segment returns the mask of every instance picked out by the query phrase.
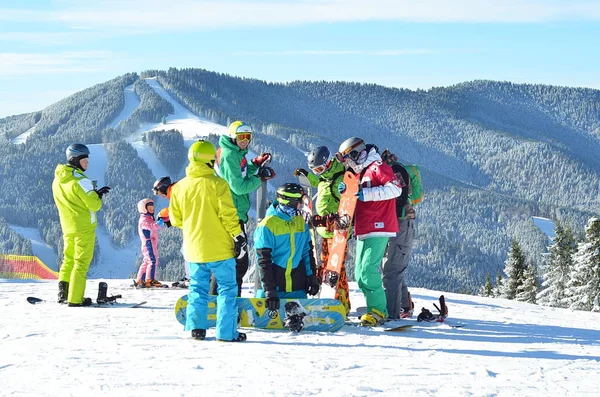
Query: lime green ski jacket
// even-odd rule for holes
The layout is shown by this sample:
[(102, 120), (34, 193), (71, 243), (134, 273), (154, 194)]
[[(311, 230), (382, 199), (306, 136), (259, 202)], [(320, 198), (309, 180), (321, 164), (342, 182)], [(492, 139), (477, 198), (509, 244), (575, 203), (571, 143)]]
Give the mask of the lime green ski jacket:
[(57, 166), (52, 186), (54, 200), (58, 210), (61, 226), (64, 234), (69, 234), (95, 231), (97, 224), (96, 212), (100, 210), (102, 202), (95, 190), (92, 181), (80, 170), (68, 164), (62, 164)]
[[(340, 200), (340, 195), (338, 191), (338, 186), (344, 179), (345, 167), (336, 159), (334, 159), (330, 168), (322, 174), (318, 176), (310, 172), (307, 177), (312, 185), (317, 187), (317, 196), (315, 208), (316, 214), (321, 216), (333, 213), (337, 213)], [(334, 233), (329, 231), (324, 227), (318, 227), (317, 232), (324, 238), (332, 238)]]

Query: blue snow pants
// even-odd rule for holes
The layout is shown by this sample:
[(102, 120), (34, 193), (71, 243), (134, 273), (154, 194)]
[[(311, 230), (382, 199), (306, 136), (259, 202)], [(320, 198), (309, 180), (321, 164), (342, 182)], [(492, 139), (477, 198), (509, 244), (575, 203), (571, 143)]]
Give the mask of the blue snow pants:
[(238, 338), (237, 324), (238, 320), (238, 307), (236, 301), (238, 290), (236, 278), (236, 263), (234, 258), (221, 261), (201, 263), (189, 262), (190, 276), (190, 284), (189, 288), (185, 330), (202, 329), (208, 329), (207, 313), (208, 309), (209, 289), (211, 274), (213, 272), (218, 283), (216, 339), (228, 341)]

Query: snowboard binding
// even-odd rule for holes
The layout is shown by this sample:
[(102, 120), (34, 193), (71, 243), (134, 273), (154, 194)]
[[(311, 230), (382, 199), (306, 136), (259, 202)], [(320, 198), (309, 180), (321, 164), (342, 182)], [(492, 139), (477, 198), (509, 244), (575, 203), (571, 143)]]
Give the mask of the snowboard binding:
[(304, 324), (303, 320), (307, 313), (304, 310), (301, 305), (297, 302), (291, 301), (293, 302), (287, 302), (284, 307), (286, 315), (286, 317), (284, 320), (284, 327), (288, 328), (291, 331), (297, 333), (303, 330)]
[(434, 314), (427, 309), (423, 307), (421, 312), (417, 318), (417, 322), (424, 322), (422, 321), (431, 322), (444, 322), (445, 318), (447, 317), (448, 311), (447, 307), (445, 303), (445, 298), (442, 294), (439, 299), (440, 306), (438, 307), (434, 302), (434, 307), (438, 310), (439, 314)]
[(97, 300), (96, 299), (97, 304), (104, 304), (113, 303), (118, 299), (122, 298), (122, 296), (120, 295), (115, 295), (108, 297), (107, 294), (107, 287), (108, 287), (106, 282), (100, 282), (99, 284)]

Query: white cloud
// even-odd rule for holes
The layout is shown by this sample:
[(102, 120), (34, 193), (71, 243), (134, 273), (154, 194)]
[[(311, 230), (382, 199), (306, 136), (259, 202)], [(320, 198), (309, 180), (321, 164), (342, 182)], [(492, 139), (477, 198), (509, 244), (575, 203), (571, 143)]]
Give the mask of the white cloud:
[(0, 21), (20, 21), (25, 22), (38, 21), (59, 23), (70, 28), (112, 29), (116, 28), (127, 29), (123, 34), (164, 31), (197, 30), (299, 25), (303, 24), (366, 21), (428, 22), (485, 22), (516, 23), (574, 20), (600, 20), (600, 2), (588, 0), (428, 0), (316, 0), (294, 1), (248, 1), (134, 0), (123, 1), (79, 0), (54, 3), (54, 9), (47, 11), (37, 11), (13, 9), (0, 9)]
[(439, 53), (440, 51), (429, 49), (402, 49), (398, 50), (293, 50), (269, 52), (265, 51), (246, 51), (233, 53), (233, 55), (279, 55), (283, 56), (290, 55), (313, 55), (318, 56), (322, 55), (329, 56), (357, 55), (376, 56), (392, 56), (415, 55), (421, 55)]
[(36, 53), (0, 53), (0, 78), (10, 78), (15, 75), (68, 73), (75, 72), (92, 72), (105, 71), (108, 66), (119, 58), (117, 54), (105, 51), (89, 51), (85, 52)]

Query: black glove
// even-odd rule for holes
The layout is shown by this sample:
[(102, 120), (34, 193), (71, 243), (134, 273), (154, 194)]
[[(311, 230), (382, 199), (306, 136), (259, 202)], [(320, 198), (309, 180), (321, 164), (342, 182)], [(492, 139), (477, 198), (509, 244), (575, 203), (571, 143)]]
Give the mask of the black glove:
[(101, 200), (102, 199), (103, 195), (109, 193), (109, 192), (111, 189), (110, 187), (106, 186), (104, 186), (99, 189), (95, 190)]
[(318, 277), (314, 274), (313, 274), (307, 277), (307, 288), (306, 290), (308, 295), (314, 296), (318, 294), (320, 287), (321, 283)]
[(235, 257), (236, 259), (240, 259), (242, 258), (246, 255), (247, 251), (247, 243), (245, 235), (244, 236), (243, 232), (233, 238), (234, 242), (234, 251)]
[(271, 311), (274, 311), (279, 309), (280, 305), (280, 301), (277, 292), (273, 290), (274, 291), (266, 291), (265, 294), (266, 298), (265, 303), (267, 309)]
[(263, 182), (272, 179), (276, 176), (275, 171), (270, 167), (263, 167), (258, 171), (257, 175), (261, 180)]
[(309, 175), (307, 170), (302, 168), (299, 168), (294, 171), (293, 176), (297, 177), (298, 176), (301, 174), (305, 176)]

